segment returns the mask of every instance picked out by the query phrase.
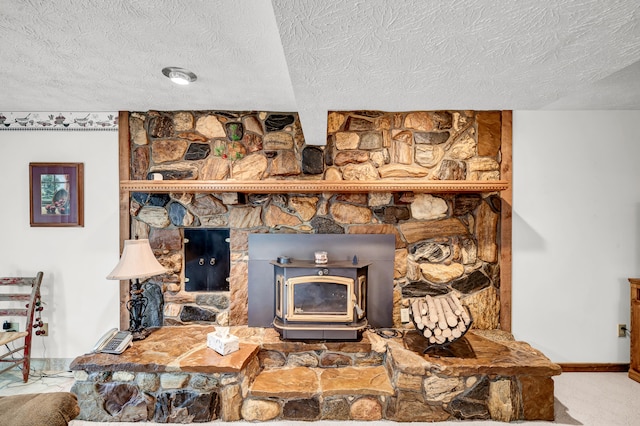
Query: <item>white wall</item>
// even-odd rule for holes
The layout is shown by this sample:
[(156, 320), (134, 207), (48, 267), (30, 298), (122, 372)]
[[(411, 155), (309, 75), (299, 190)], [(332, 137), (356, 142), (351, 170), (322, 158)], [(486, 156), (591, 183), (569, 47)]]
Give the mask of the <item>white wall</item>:
[[(89, 351), (99, 336), (109, 328), (119, 327), (118, 292), (119, 282), (104, 279), (119, 259), (118, 139), (117, 132), (23, 131), (2, 131), (0, 135), (0, 192), (3, 201), (0, 213), (2, 228), (0, 239), (0, 276), (33, 276), (40, 269), (44, 274), (42, 289), (44, 305), (42, 320), (49, 323), (49, 337), (34, 336), (33, 358), (72, 358)], [(29, 162), (84, 162), (85, 216), (85, 227), (29, 227)]]
[(617, 323), (629, 323), (629, 286), (627, 278), (640, 276), (640, 143), (638, 129), (640, 111), (592, 111), (570, 112), (548, 111), (519, 111), (513, 115), (514, 192), (513, 208), (513, 332), (517, 339), (526, 341), (542, 351), (554, 362), (577, 363), (629, 363), (629, 338), (617, 338)]

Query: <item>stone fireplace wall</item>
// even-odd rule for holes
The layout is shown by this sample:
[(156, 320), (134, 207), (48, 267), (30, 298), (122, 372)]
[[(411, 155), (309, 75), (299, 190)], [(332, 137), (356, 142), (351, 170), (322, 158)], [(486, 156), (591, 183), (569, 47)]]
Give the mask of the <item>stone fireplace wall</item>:
[[(413, 297), (454, 292), (469, 306), (476, 328), (493, 329), (499, 326), (500, 260), (498, 238), (500, 226), (500, 199), (498, 193), (461, 193), (433, 194), (406, 192), (380, 193), (290, 193), (286, 191), (287, 180), (368, 181), (392, 179), (453, 180), (483, 181), (500, 179), (501, 112), (447, 111), (391, 113), (371, 111), (331, 112), (328, 117), (327, 146), (306, 145), (296, 113), (193, 111), (163, 112), (130, 112), (128, 129), (131, 153), (130, 180), (252, 180), (279, 179), (284, 189), (276, 194), (226, 193), (132, 193), (130, 203), (131, 234), (149, 238), (157, 258), (170, 272), (145, 283), (145, 291), (151, 301), (147, 319), (150, 325), (177, 325), (203, 322), (224, 325), (242, 325), (247, 323), (247, 286), (248, 234), (260, 233), (394, 234), (396, 243), (394, 278), (394, 325), (401, 327), (400, 310)], [(229, 228), (231, 257), (230, 292), (185, 292), (182, 229), (186, 227)]]

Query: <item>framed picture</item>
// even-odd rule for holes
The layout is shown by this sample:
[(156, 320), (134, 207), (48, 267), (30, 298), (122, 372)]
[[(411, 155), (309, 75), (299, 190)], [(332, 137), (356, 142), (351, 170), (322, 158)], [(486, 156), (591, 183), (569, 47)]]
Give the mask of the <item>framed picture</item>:
[(84, 223), (84, 211), (83, 163), (29, 163), (30, 177), (30, 226), (35, 227), (82, 227)]

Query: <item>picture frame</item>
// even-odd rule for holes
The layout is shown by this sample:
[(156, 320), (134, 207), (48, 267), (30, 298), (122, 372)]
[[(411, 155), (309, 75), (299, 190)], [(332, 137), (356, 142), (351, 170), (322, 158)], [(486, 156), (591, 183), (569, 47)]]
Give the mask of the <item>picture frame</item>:
[(30, 226), (35, 227), (84, 227), (84, 167), (83, 163), (29, 163), (30, 210)]

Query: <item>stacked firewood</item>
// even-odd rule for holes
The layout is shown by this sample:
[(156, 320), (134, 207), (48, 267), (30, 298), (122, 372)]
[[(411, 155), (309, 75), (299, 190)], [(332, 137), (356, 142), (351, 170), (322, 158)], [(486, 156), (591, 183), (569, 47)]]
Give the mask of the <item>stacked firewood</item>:
[(446, 295), (434, 297), (428, 295), (423, 298), (414, 299), (409, 308), (409, 314), (416, 328), (424, 337), (428, 339), (430, 344), (443, 344), (452, 342), (461, 337), (468, 329), (471, 325), (472, 319), (466, 307), (462, 305), (458, 297), (451, 293)]

